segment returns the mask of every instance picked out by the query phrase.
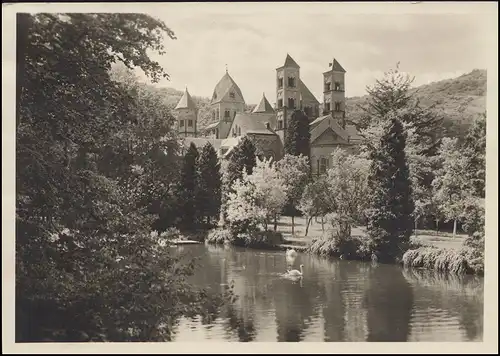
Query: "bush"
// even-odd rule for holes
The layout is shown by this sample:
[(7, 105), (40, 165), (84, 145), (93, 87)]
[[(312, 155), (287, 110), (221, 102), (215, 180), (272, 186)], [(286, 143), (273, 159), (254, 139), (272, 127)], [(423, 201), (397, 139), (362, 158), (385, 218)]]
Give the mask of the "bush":
[(234, 241), (234, 236), (233, 234), (230, 230), (226, 229), (216, 228), (209, 231), (207, 237), (206, 235), (205, 243), (212, 244), (219, 244), (230, 243)]
[(183, 238), (180, 231), (176, 228), (174, 227), (170, 227), (165, 231), (160, 234), (160, 237), (168, 241), (172, 241), (179, 240), (183, 239)]
[(242, 233), (238, 234), (234, 242), (235, 245), (247, 247), (258, 248), (266, 248), (275, 247), (285, 241), (281, 232), (269, 231), (253, 231), (255, 232)]
[(313, 243), (309, 246), (308, 251), (319, 255), (325, 256), (338, 257), (342, 256), (346, 259), (357, 260), (369, 260), (371, 256), (372, 252), (370, 241), (366, 238), (359, 236), (342, 237), (336, 233), (331, 233), (333, 234), (323, 236), (313, 241)]
[(409, 250), (404, 253), (402, 262), (405, 267), (420, 268), (433, 269), (439, 272), (449, 272), (459, 274), (463, 274), (473, 272), (468, 259), (468, 252), (464, 250), (443, 249), (427, 246)]

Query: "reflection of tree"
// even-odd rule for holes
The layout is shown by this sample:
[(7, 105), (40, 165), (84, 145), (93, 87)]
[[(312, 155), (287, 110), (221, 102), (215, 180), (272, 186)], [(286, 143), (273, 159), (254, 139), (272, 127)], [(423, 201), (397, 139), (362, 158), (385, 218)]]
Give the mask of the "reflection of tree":
[(368, 332), (367, 341), (407, 341), (410, 331), (410, 325), (413, 303), (413, 292), (411, 287), (403, 275), (401, 269), (391, 265), (380, 265), (372, 268), (369, 273), (369, 285), (365, 293), (365, 305), (367, 309), (367, 320)]
[(245, 342), (254, 341), (256, 334), (256, 330), (253, 319), (252, 317), (248, 318), (244, 317), (236, 311), (233, 305), (228, 305), (225, 316), (227, 320), (226, 323), (226, 328), (231, 331), (235, 332), (238, 336), (238, 340), (241, 342)]
[(344, 317), (345, 313), (345, 305), (342, 293), (342, 285), (344, 282), (344, 274), (342, 268), (341, 269), (337, 260), (336, 263), (332, 264), (331, 272), (332, 278), (324, 280), (324, 297), (326, 300), (326, 305), (323, 309), (324, 327), (324, 341), (337, 342), (344, 341), (345, 321)]
[(294, 281), (283, 279), (276, 279), (272, 286), (272, 292), (274, 301), (277, 329), (277, 341), (282, 342), (288, 342), (301, 341), (304, 336), (304, 332), (308, 327), (310, 321), (315, 314), (314, 306), (316, 297), (319, 287), (313, 280), (309, 280), (305, 277), (301, 285), (298, 281)]
[(457, 316), (468, 340), (475, 340), (482, 336), (483, 333), (484, 279), (470, 276), (445, 275), (431, 271), (427, 271), (408, 269), (403, 272), (407, 280), (414, 286), (415, 292), (419, 297), (417, 303), (419, 309), (425, 308), (444, 309), (448, 314)]

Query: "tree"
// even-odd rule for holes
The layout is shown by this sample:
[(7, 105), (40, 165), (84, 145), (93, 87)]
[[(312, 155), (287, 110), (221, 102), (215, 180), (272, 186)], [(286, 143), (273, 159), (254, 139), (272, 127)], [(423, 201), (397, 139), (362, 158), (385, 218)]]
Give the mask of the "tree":
[(221, 186), (222, 182), (219, 159), (213, 146), (209, 142), (203, 148), (199, 158), (198, 166), (199, 174), (199, 194), (198, 198), (199, 206), (199, 214), (207, 219), (206, 223), (210, 224), (213, 218), (215, 218), (219, 215), (221, 203)]
[(369, 95), (366, 105), (361, 107), (365, 114), (359, 122), (355, 123), (364, 139), (364, 151), (368, 155), (372, 150), (376, 150), (383, 130), (383, 126), (390, 116), (388, 113), (395, 113), (401, 122), (406, 133), (406, 155), (408, 162), (412, 184), (412, 197), (415, 204), (415, 210), (413, 214), (416, 232), (418, 219), (430, 210), (432, 203), (431, 186), (437, 162), (436, 156), (443, 134), (443, 118), (437, 115), (432, 106), (427, 108), (422, 108), (416, 95), (418, 91), (411, 91), (411, 85), (415, 79), (399, 71), (399, 62), (395, 69), (390, 70), (372, 86), (366, 88)]
[(368, 185), (367, 187), (368, 168), (368, 162), (366, 159), (352, 155), (342, 149), (338, 148), (332, 154), (332, 168), (328, 170), (327, 175), (328, 188), (323, 193), (329, 206), (328, 210), (334, 213), (332, 220), (332, 225), (338, 232), (338, 236), (345, 238), (351, 237), (351, 232), (352, 226), (361, 224), (364, 220), (364, 215), (367, 205)]
[[(38, 341), (46, 339), (56, 341), (142, 341), (169, 340), (174, 322), (180, 317), (205, 313), (210, 296), (205, 291), (195, 289), (185, 281), (185, 276), (192, 273), (194, 266), (174, 257), (158, 236), (150, 235), (153, 222), (157, 219), (152, 202), (165, 192), (159, 172), (168, 173), (169, 147), (175, 152), (175, 135), (170, 135), (168, 116), (160, 117), (162, 111), (145, 107), (156, 101), (110, 76), (112, 63), (121, 62), (130, 67), (138, 66), (154, 81), (167, 75), (158, 63), (148, 57), (150, 50), (162, 53), (164, 37), (175, 38), (173, 32), (162, 22), (141, 14), (43, 14), (18, 14), (18, 54), (16, 158), (16, 341)], [(153, 114), (151, 120), (143, 114)]]
[(307, 219), (305, 235), (306, 237), (308, 235), (308, 231), (312, 218), (318, 216), (323, 216), (331, 212), (331, 206), (325, 196), (325, 192), (328, 192), (329, 186), (328, 181), (325, 175), (323, 175), (314, 180), (309, 182), (306, 186), (299, 202), (298, 208), (306, 215), (306, 221)]
[(371, 163), (368, 178), (368, 186), (371, 194), (367, 211), (367, 231), (372, 243), (374, 251), (378, 254), (379, 260), (391, 262), (395, 260), (404, 249), (401, 248), (408, 244), (412, 229), (412, 222), (411, 215), (414, 209), (414, 205), (411, 193), (411, 184), (405, 152), (405, 135), (402, 124), (393, 113), (389, 113), (390, 117), (383, 126), (383, 133), (377, 150), (373, 150), (370, 155)]
[(433, 182), (434, 193), (440, 210), (446, 221), (454, 220), (453, 235), (456, 236), (457, 223), (463, 211), (463, 202), (470, 193), (467, 188), (468, 184), (466, 173), (466, 159), (461, 150), (458, 139), (444, 138), (439, 153), (441, 167), (438, 171)]
[(292, 235), (294, 235), (294, 220), (297, 210), (297, 206), (302, 195), (309, 176), (309, 162), (308, 157), (302, 155), (296, 156), (286, 154), (283, 158), (276, 163), (276, 167), (280, 175), (283, 179), (290, 187), (288, 191), (287, 198), (288, 199), (287, 204), (288, 210), (291, 214), (292, 218)]
[(295, 110), (291, 116), (286, 129), (284, 147), (285, 153), (290, 155), (297, 156), (302, 155), (309, 158), (310, 154), (310, 141), (309, 120), (303, 111), (299, 110)]
[(236, 146), (223, 170), (223, 181), (222, 204), (222, 209), (223, 213), (221, 216), (223, 221), (225, 218), (225, 204), (229, 193), (233, 191), (232, 186), (237, 179), (241, 179), (244, 171), (245, 172), (250, 175), (256, 164), (256, 148), (252, 141), (247, 137), (245, 136)]
[[(244, 230), (240, 227), (243, 225), (248, 229), (252, 229), (260, 225), (267, 231), (271, 222), (277, 220), (283, 208), (287, 201), (287, 194), (289, 187), (287, 183), (280, 175), (275, 166), (275, 163), (270, 160), (263, 160), (257, 159), (257, 163), (253, 170), (252, 174), (243, 173), (242, 179), (237, 179), (233, 185), (233, 192), (229, 193), (227, 204), (227, 220), (234, 226), (238, 226), (237, 231)], [(273, 229), (276, 231), (276, 224)]]
[(191, 143), (184, 157), (180, 180), (178, 184), (178, 195), (180, 219), (180, 227), (184, 230), (189, 231), (195, 229), (198, 223), (198, 217), (197, 213), (199, 208), (199, 197), (198, 174), (197, 163), (199, 155), (198, 151), (194, 143)]
[(471, 194), (478, 197), (483, 198), (485, 197), (485, 181), (486, 159), (486, 114), (482, 114), (473, 121), (466, 134), (463, 146), (464, 155), (466, 159), (465, 166), (465, 173), (470, 184)]
[(227, 168), (227, 182), (230, 187), (232, 183), (243, 176), (243, 169), (248, 175), (252, 174), (252, 171), (256, 164), (256, 149), (254, 143), (245, 135), (235, 148), (229, 159), (229, 162)]

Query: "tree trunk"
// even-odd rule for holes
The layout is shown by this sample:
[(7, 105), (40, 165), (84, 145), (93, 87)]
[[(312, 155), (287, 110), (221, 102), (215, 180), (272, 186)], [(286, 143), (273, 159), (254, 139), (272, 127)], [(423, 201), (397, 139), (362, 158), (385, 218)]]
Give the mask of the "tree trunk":
[(457, 224), (457, 219), (454, 219), (453, 232), (453, 238), (457, 237), (456, 236)]
[(417, 232), (418, 218), (419, 217), (415, 216), (414, 223), (414, 230), (415, 238), (417, 238)]
[(294, 215), (292, 215), (291, 219), (292, 217), (292, 236), (294, 236)]
[(274, 222), (274, 230), (276, 233), (277, 229), (277, 218), (275, 215)]
[(324, 223), (323, 216), (321, 216), (321, 220), (322, 232), (324, 232)]
[(307, 237), (308, 233), (309, 226), (313, 218), (314, 217), (309, 217), (309, 219), (307, 221), (305, 233), (305, 237), (306, 235)]

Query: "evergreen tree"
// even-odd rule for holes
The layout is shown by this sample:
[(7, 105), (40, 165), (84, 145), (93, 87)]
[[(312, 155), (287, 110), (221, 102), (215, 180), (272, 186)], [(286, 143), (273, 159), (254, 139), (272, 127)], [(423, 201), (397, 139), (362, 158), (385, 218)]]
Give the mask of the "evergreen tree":
[(485, 198), (485, 192), (486, 146), (486, 115), (483, 114), (474, 121), (468, 130), (464, 142), (464, 154), (466, 161), (466, 175), (471, 186), (472, 194), (478, 197)]
[(367, 231), (372, 241), (373, 250), (377, 254), (380, 261), (392, 262), (404, 251), (403, 247), (408, 243), (412, 228), (412, 219), (411, 215), (414, 209), (409, 171), (405, 151), (405, 136), (402, 124), (392, 113), (383, 126), (383, 132), (377, 150), (372, 150), (370, 156), (371, 162), (368, 182), (371, 193), (368, 212), (368, 222)]
[(248, 175), (252, 174), (253, 169), (256, 165), (256, 148), (252, 141), (245, 136), (241, 141), (234, 149), (229, 161), (227, 168), (227, 178), (226, 180), (228, 188), (233, 184), (236, 179), (241, 179), (244, 168)]
[(198, 210), (200, 217), (206, 219), (207, 224), (210, 224), (213, 218), (217, 217), (220, 211), (221, 201), (221, 187), (222, 181), (220, 167), (220, 163), (214, 148), (209, 142), (203, 148), (200, 155), (198, 165), (199, 190), (198, 201)]
[(198, 181), (197, 162), (199, 154), (197, 149), (194, 143), (191, 143), (184, 157), (178, 189), (178, 196), (180, 220), (180, 228), (184, 230), (192, 230), (196, 227), (197, 223), (198, 193)]
[(310, 158), (310, 141), (309, 120), (303, 111), (299, 110), (295, 110), (292, 115), (286, 129), (284, 146), (285, 154), (289, 154), (295, 156), (297, 156), (301, 154), (306, 157)]

